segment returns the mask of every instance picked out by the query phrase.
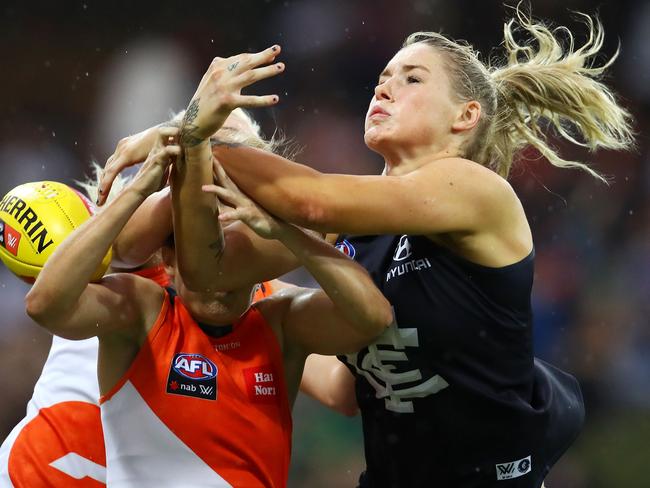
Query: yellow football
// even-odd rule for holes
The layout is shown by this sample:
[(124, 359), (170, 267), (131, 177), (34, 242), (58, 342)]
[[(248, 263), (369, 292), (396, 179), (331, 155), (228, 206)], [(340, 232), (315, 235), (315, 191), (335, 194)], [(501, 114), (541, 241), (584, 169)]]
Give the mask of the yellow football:
[[(23, 184), (9, 191), (0, 201), (0, 258), (15, 275), (28, 282), (34, 281), (50, 256), (62, 241), (94, 213), (95, 207), (88, 199), (79, 192), (64, 184), (51, 181), (42, 181)], [(92, 278), (93, 282), (101, 278), (110, 264), (111, 254), (110, 249)]]

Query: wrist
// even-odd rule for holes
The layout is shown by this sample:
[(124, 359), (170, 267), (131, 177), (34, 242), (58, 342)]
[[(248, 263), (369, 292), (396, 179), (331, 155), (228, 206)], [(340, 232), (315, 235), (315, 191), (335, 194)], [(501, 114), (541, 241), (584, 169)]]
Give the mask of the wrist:
[(136, 181), (134, 184), (130, 185), (123, 190), (119, 196), (120, 197), (127, 200), (131, 202), (137, 203), (139, 205), (145, 201), (154, 191), (146, 188), (139, 188)]
[(185, 163), (189, 165), (196, 164), (205, 164), (206, 159), (211, 161), (211, 151), (210, 142), (209, 138), (205, 138), (207, 139), (202, 140), (195, 145), (189, 145), (183, 146), (183, 150)]

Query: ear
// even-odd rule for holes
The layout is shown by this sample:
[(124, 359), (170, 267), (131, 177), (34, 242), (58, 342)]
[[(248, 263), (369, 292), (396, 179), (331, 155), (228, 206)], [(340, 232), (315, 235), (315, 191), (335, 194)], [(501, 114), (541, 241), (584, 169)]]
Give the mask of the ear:
[(463, 103), (456, 119), (452, 125), (452, 131), (457, 132), (464, 132), (473, 129), (479, 122), (482, 111), (481, 104), (475, 100)]

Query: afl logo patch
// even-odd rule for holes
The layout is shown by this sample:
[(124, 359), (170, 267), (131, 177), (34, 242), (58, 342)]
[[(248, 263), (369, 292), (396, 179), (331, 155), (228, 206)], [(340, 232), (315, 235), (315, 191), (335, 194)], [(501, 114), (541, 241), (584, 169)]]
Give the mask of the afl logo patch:
[(218, 368), (211, 360), (201, 354), (189, 353), (177, 353), (172, 360), (169, 372), (166, 391), (171, 394), (183, 395), (212, 400), (216, 400), (217, 388), (217, 380)]
[(207, 380), (216, 377), (217, 373), (217, 367), (212, 361), (199, 354), (190, 354), (182, 353), (175, 356), (173, 367), (174, 370), (189, 379), (202, 380)]
[(355, 249), (350, 242), (346, 239), (344, 239), (344, 240), (336, 244), (336, 248), (345, 255), (351, 258), (354, 258), (356, 253)]
[(408, 239), (408, 235), (403, 235), (400, 239), (395, 251), (393, 258), (394, 261), (402, 261), (408, 258), (412, 255), (411, 245)]

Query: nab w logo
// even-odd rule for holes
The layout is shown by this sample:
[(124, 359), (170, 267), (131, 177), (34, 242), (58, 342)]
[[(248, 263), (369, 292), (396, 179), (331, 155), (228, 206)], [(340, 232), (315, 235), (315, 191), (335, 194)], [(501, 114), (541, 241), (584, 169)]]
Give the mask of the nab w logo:
[(407, 235), (403, 235), (400, 239), (394, 254), (393, 259), (395, 261), (402, 261), (410, 257), (412, 254), (411, 246)]
[(497, 480), (504, 480), (516, 478), (525, 475), (531, 471), (531, 456), (527, 456), (526, 458), (507, 463), (495, 464), (496, 468)]
[(216, 364), (208, 358), (200, 354), (192, 353), (176, 353), (171, 362), (166, 388), (166, 392), (170, 394), (187, 396), (210, 400), (216, 400), (217, 392), (217, 381), (218, 369)]

